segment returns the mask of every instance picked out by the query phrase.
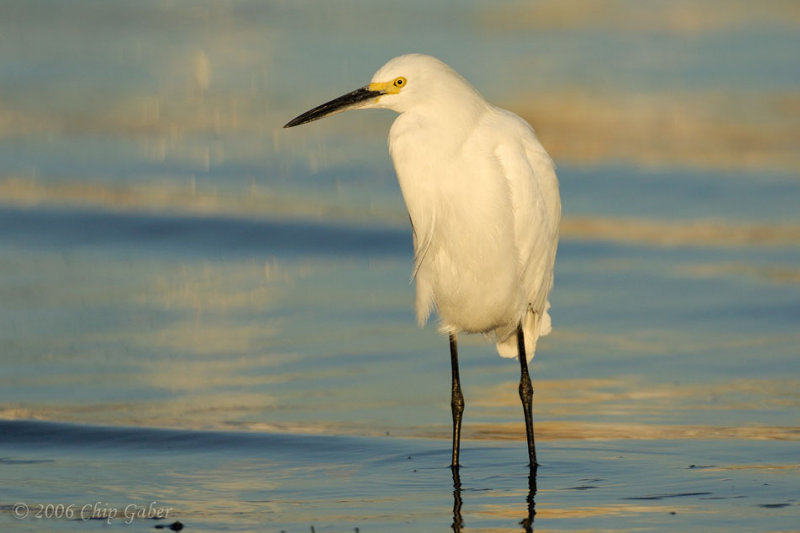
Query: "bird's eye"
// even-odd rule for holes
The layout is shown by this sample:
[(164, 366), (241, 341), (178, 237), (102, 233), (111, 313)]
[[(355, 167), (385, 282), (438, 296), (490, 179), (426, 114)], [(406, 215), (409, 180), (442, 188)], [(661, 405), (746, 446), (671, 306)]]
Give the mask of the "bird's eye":
[(393, 85), (398, 88), (399, 88), (403, 87), (406, 83), (406, 78), (402, 77), (399, 77), (394, 80)]

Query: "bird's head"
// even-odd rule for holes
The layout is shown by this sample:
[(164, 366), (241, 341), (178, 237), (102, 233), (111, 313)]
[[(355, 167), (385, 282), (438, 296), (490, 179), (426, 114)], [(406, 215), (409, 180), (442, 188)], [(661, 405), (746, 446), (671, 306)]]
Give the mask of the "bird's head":
[(287, 128), (307, 123), (337, 113), (351, 109), (380, 108), (387, 108), (401, 113), (419, 105), (424, 105), (440, 95), (448, 95), (452, 96), (453, 92), (466, 90), (474, 93), (474, 89), (450, 67), (434, 57), (421, 54), (407, 54), (393, 58), (377, 71), (369, 84), (318, 106), (289, 121), (284, 127)]

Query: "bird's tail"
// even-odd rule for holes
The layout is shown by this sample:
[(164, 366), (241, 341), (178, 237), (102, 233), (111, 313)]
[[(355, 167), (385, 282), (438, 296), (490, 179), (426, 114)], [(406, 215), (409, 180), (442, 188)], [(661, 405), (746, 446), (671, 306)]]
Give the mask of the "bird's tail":
[[(550, 305), (547, 301), (542, 312), (535, 312), (529, 307), (522, 323), (525, 343), (525, 350), (528, 362), (534, 357), (536, 345), (539, 337), (547, 335), (551, 330), (551, 319), (548, 312)], [(518, 355), (518, 345), (516, 331), (516, 326), (497, 342), (497, 351), (502, 357), (511, 358), (516, 358)]]

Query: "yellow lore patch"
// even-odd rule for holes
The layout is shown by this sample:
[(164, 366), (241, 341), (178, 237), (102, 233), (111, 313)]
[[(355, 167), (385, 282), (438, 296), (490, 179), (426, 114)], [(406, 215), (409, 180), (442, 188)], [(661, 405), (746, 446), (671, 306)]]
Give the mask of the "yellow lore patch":
[(396, 78), (390, 82), (375, 82), (369, 84), (368, 89), (372, 91), (380, 92), (384, 94), (397, 94), (407, 83), (406, 77), (400, 77)]

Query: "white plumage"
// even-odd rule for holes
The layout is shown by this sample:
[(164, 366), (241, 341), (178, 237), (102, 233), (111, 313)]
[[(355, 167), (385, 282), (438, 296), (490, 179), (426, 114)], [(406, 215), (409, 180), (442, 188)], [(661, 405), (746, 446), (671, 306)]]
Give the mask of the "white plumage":
[(389, 148), (414, 230), (416, 309), (419, 324), (424, 324), (435, 305), (445, 332), (496, 333), (498, 353), (506, 357), (517, 357), (516, 327), (522, 321), (528, 359), (532, 358), (538, 337), (551, 331), (547, 295), (552, 285), (560, 212), (560, 202), (554, 165), (527, 122), (510, 112), (491, 105), (460, 75), (436, 58), (412, 53), (392, 59), (373, 76), (373, 84), (403, 76), (408, 80), (400, 94), (382, 96), (369, 107), (385, 107), (400, 113), (389, 133)]
[(521, 376), (519, 393), (524, 409), (530, 466), (536, 468), (532, 412), (532, 387), (526, 362), (534, 356), (537, 339), (551, 330), (548, 295), (552, 285), (561, 207), (554, 165), (527, 122), (511, 112), (490, 105), (462, 76), (434, 57), (412, 53), (394, 58), (376, 72), (370, 84), (319, 106), (290, 121), (285, 127), (300, 125), (351, 108), (388, 108), (399, 113), (389, 132), (389, 148), (413, 228), (415, 261), (413, 275), (416, 285), (416, 316), (422, 326), (435, 307), (441, 320), (441, 329), (449, 335), (452, 371), (453, 453), (451, 466), (458, 467), (463, 400), (460, 384), (456, 339), (459, 332), (495, 334), (498, 352), (505, 357), (515, 357), (524, 349), (526, 357), (520, 357)]

